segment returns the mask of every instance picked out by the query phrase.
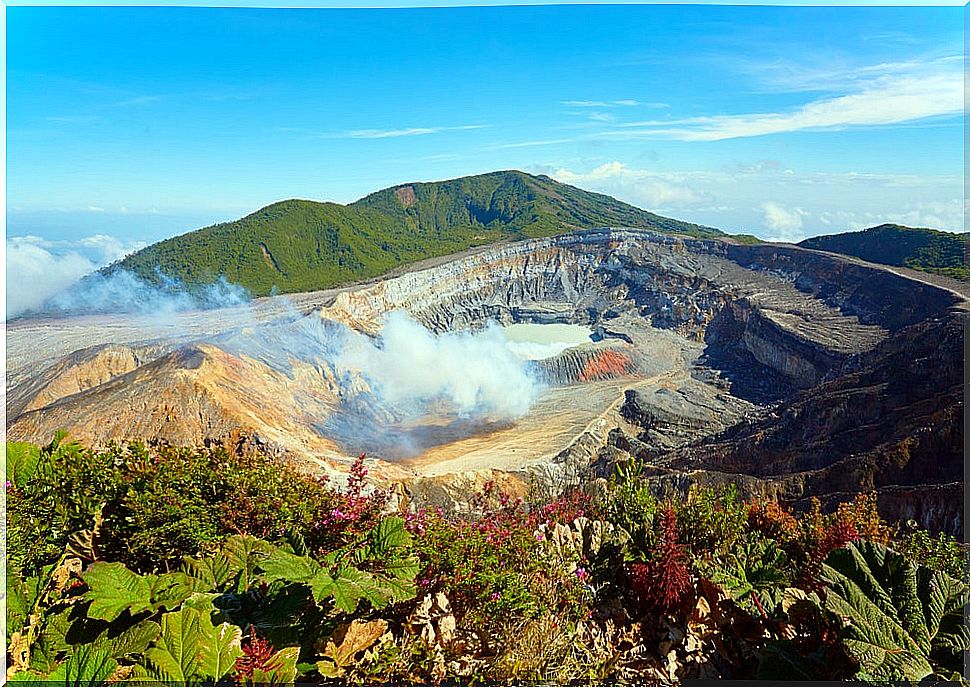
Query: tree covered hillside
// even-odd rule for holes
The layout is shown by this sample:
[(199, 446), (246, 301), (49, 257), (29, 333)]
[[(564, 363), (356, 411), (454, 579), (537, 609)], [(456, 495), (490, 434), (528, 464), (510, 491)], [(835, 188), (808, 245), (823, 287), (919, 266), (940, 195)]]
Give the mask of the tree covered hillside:
[(472, 247), (501, 241), (554, 235), (582, 228), (609, 226), (639, 227), (665, 232), (713, 236), (722, 234), (715, 229), (665, 218), (605, 196), (518, 171), (504, 171), (440, 182), (406, 184), (379, 191), (348, 205), (301, 200), (277, 202), (237, 221), (214, 225), (151, 245), (105, 270), (127, 269), (149, 280), (159, 280), (161, 274), (194, 284), (210, 282), (221, 276), (248, 289), (254, 295), (315, 290), (381, 275), (396, 267), (430, 257), (445, 255)]
[(914, 228), (892, 224), (884, 224), (861, 231), (815, 237), (799, 242), (801, 246), (854, 256), (872, 262), (896, 266), (902, 266), (953, 277), (970, 282), (970, 268), (967, 264), (965, 254), (970, 235), (953, 233), (924, 228)]

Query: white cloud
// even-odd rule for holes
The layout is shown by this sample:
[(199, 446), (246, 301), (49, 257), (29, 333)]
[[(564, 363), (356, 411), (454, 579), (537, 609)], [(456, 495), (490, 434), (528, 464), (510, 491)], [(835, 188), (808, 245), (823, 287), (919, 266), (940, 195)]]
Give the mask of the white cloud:
[(66, 116), (49, 116), (44, 119), (49, 122), (61, 124), (79, 124), (92, 123), (102, 121), (101, 116), (89, 115), (70, 115)]
[(163, 100), (166, 97), (162, 95), (145, 95), (128, 99), (115, 103), (115, 107), (122, 107), (137, 106), (149, 104)]
[(640, 105), (638, 101), (631, 99), (620, 99), (618, 100), (605, 101), (583, 100), (569, 100), (561, 101), (562, 105), (573, 107), (606, 108), (613, 107), (630, 107)]
[[(853, 75), (840, 77), (838, 84), (843, 92), (839, 95), (817, 99), (789, 111), (694, 117), (674, 120), (654, 120), (626, 123), (602, 136), (612, 138), (656, 138), (686, 141), (714, 141), (808, 130), (831, 130), (857, 126), (873, 126), (892, 125), (960, 114), (964, 104), (964, 80), (961, 61), (942, 59), (926, 63), (909, 62), (873, 65), (855, 70)], [(813, 82), (809, 76), (803, 76), (805, 87)]]
[(708, 203), (711, 197), (696, 190), (677, 175), (656, 173), (646, 170), (631, 169), (617, 160), (599, 166), (586, 173), (576, 173), (566, 169), (558, 169), (551, 172), (551, 176), (561, 181), (610, 194), (647, 209), (670, 211)]
[(490, 125), (479, 124), (472, 125), (441, 127), (420, 127), (393, 129), (362, 129), (343, 132), (337, 137), (364, 139), (377, 139), (429, 135), (449, 131), (460, 131), (486, 128)]
[(94, 259), (101, 264), (107, 264), (118, 260), (135, 251), (145, 247), (145, 243), (140, 241), (129, 243), (125, 243), (113, 236), (105, 234), (98, 234), (78, 240), (77, 246), (97, 251), (99, 255)]
[(961, 176), (877, 174), (856, 172), (838, 173), (803, 172), (789, 167), (781, 160), (739, 161), (716, 170), (668, 171), (636, 168), (615, 160), (584, 170), (571, 169), (553, 165), (532, 169), (582, 188), (606, 193), (631, 204), (672, 217), (722, 229), (730, 233), (750, 233), (766, 239), (793, 241), (820, 234), (846, 231), (888, 223), (924, 226), (951, 231), (963, 231), (963, 181)]
[(768, 230), (766, 238), (770, 240), (796, 242), (806, 237), (802, 234), (803, 224), (803, 217), (806, 213), (801, 208), (788, 208), (776, 202), (766, 201), (761, 204), (760, 208), (764, 215), (764, 223)]
[(75, 241), (50, 241), (38, 236), (16, 236), (6, 238), (6, 318), (13, 317), (39, 307), (51, 297), (68, 289), (84, 276), (144, 246), (143, 242), (126, 244), (114, 237), (102, 233)]

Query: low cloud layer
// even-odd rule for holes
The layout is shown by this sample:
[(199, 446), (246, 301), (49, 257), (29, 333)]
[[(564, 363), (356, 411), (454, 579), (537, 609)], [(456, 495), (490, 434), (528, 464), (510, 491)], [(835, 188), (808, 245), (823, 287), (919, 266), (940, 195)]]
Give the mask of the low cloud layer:
[(100, 267), (111, 263), (144, 246), (142, 242), (126, 243), (112, 236), (97, 234), (74, 241), (51, 241), (38, 236), (16, 236), (6, 238), (6, 317), (10, 318), (42, 307), (47, 300), (71, 288), (84, 276), (93, 272)]
[(42, 311), (67, 314), (126, 313), (153, 316), (163, 316), (182, 311), (236, 306), (248, 302), (249, 296), (245, 289), (222, 278), (211, 284), (189, 290), (179, 281), (159, 275), (159, 282), (150, 282), (128, 271), (120, 270), (107, 275), (95, 273), (49, 299), (40, 307)]
[(561, 181), (608, 194), (637, 206), (672, 217), (719, 228), (730, 233), (749, 233), (767, 239), (796, 242), (810, 236), (856, 230), (884, 223), (894, 223), (953, 231), (963, 231), (964, 211), (962, 180), (960, 176), (807, 172), (789, 168), (781, 160), (757, 160), (719, 169), (675, 172), (641, 168), (615, 160), (585, 170), (547, 167), (532, 168), (536, 172), (548, 174)]
[(248, 301), (246, 290), (222, 280), (202, 288), (188, 290), (179, 282), (160, 275), (152, 283), (122, 269), (106, 276), (96, 272), (99, 268), (112, 263), (145, 245), (141, 242), (125, 243), (110, 235), (97, 234), (74, 241), (52, 241), (36, 236), (9, 237), (6, 242), (6, 319), (34, 312), (77, 314), (120, 312), (148, 315), (162, 315), (186, 310), (236, 305)]

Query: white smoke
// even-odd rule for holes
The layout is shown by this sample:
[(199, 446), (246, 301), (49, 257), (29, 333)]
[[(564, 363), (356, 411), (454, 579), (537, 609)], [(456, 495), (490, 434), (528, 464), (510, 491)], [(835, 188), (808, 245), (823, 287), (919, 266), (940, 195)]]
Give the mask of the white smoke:
[(145, 245), (141, 242), (125, 243), (110, 235), (99, 234), (75, 240), (56, 241), (37, 236), (16, 236), (6, 238), (6, 319), (30, 313), (63, 314), (126, 313), (145, 315), (165, 315), (182, 311), (238, 305), (249, 301), (249, 296), (243, 288), (229, 283), (223, 278), (210, 285), (191, 288), (160, 273), (152, 280), (146, 280), (128, 271), (117, 269), (106, 275), (95, 270), (116, 261)]
[(99, 272), (89, 275), (73, 286), (48, 299), (39, 309), (44, 312), (71, 314), (115, 313), (129, 313), (143, 315), (166, 315), (183, 311), (236, 306), (249, 302), (249, 295), (243, 287), (230, 283), (223, 277), (211, 284), (189, 288), (180, 281), (159, 273), (155, 284), (127, 270), (115, 270), (107, 274)]
[(539, 385), (526, 362), (514, 353), (500, 326), (491, 324), (479, 332), (451, 332), (435, 335), (403, 312), (395, 311), (387, 316), (378, 341), (359, 334), (348, 337), (336, 362), (338, 372), (358, 371), (369, 383), (372, 391), (387, 403), (414, 417), (426, 414), (434, 407), (464, 420), (473, 418), (485, 422), (508, 421), (522, 416), (530, 409), (539, 392)]
[(54, 240), (32, 235), (7, 237), (5, 241), (6, 255), (6, 313), (8, 318), (41, 308), (48, 299), (70, 288), (84, 276), (144, 246), (143, 242), (124, 242), (107, 234), (98, 234), (75, 240)]

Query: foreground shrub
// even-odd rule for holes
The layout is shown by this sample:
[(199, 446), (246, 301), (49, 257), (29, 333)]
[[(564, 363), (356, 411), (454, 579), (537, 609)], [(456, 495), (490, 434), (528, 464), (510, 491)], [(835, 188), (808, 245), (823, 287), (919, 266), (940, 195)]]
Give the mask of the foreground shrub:
[(8, 522), (13, 564), (29, 577), (58, 559), (72, 534), (86, 533), (85, 542), (98, 550), (77, 552), (90, 559), (95, 555), (122, 562), (140, 572), (154, 572), (178, 568), (183, 557), (214, 550), (228, 535), (242, 533), (279, 542), (296, 533), (314, 550), (329, 551), (375, 525), (388, 501), (385, 492), (363, 493), (366, 474), (363, 456), (353, 465), (347, 490), (331, 489), (326, 478), (315, 478), (261, 454), (232, 455), (220, 448), (185, 449), (166, 446), (149, 447), (137, 442), (96, 452), (69, 442), (57, 442), (24, 458), (13, 449), (18, 480), (8, 489)]
[(684, 500), (658, 501), (632, 465), (609, 483), (595, 502), (578, 490), (548, 502), (523, 502), (486, 485), (463, 518), (432, 509), (390, 514), (388, 493), (368, 487), (364, 457), (356, 460), (342, 489), (264, 457), (133, 444), (96, 452), (59, 440), (43, 450), (27, 445), (8, 447), (8, 661), (14, 681), (44, 679), (92, 686), (136, 678), (197, 683), (363, 682), (469, 680), (596, 680), (667, 683), (693, 678), (872, 680), (952, 677), (970, 636), (960, 620), (967, 587), (950, 572), (963, 570), (965, 550), (952, 539), (915, 530), (896, 540), (866, 495), (824, 514), (819, 503), (800, 515), (773, 501), (744, 502), (733, 489), (694, 489)]
[(486, 644), (501, 635), (507, 627), (523, 620), (553, 613), (582, 616), (584, 612), (578, 603), (585, 591), (582, 576), (570, 571), (562, 559), (552, 554), (542, 544), (551, 525), (570, 522), (583, 513), (581, 502), (563, 499), (530, 511), (521, 500), (496, 493), (490, 483), (475, 501), (479, 511), (474, 519), (446, 518), (438, 511), (423, 511), (410, 519), (411, 532), (420, 532), (415, 549), (425, 566), (418, 583), (425, 592), (444, 591), (455, 610), (455, 615), (470, 629), (480, 634)]

